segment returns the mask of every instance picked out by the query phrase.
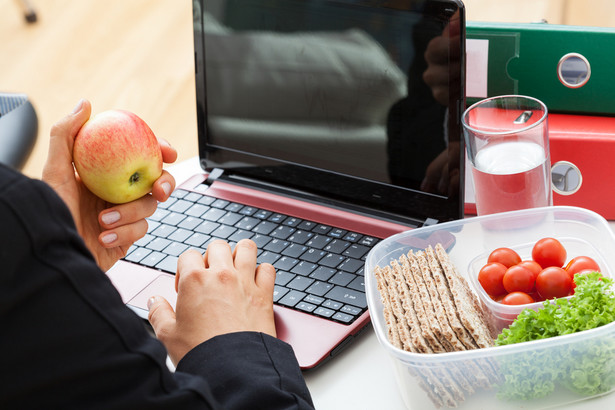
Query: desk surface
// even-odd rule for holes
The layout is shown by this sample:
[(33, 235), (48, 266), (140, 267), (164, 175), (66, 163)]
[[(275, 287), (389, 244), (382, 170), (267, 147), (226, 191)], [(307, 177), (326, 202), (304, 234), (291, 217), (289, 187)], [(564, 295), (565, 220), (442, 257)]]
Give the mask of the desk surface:
[[(305, 372), (304, 375), (317, 409), (322, 410), (339, 410), (343, 409), (364, 410), (376, 410), (385, 409), (389, 410), (406, 409), (397, 387), (391, 360), (386, 352), (379, 344), (375, 334), (371, 327), (337, 356), (316, 369)], [(176, 178), (178, 185), (192, 175), (200, 171), (197, 156), (167, 168)], [(565, 409), (586, 410), (599, 408), (606, 409), (615, 408), (615, 393), (604, 397), (590, 400), (564, 407)], [(610, 227), (615, 230), (615, 222), (609, 222)]]

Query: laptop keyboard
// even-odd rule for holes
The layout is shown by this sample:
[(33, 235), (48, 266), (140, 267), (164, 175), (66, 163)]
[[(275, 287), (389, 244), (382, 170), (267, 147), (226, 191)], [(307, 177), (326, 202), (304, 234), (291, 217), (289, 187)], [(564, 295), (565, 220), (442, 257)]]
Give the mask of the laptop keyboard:
[(368, 250), (378, 242), (377, 238), (298, 218), (216, 198), (200, 193), (177, 189), (166, 202), (159, 204), (156, 212), (148, 220), (149, 226), (148, 233), (131, 247), (126, 255), (125, 260), (175, 274), (179, 255), (187, 249), (195, 248), (204, 253), (208, 243), (215, 239), (224, 239), (233, 246), (241, 239), (248, 238), (254, 241), (258, 247), (257, 263), (271, 263), (276, 269), (276, 277), (273, 303), (345, 324), (350, 324), (368, 309), (364, 289), (364, 263)]

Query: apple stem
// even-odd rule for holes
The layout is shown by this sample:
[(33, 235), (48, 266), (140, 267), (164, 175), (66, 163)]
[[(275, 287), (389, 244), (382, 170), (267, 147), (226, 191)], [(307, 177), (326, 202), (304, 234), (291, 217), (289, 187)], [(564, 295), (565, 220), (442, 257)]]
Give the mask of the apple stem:
[(136, 172), (130, 176), (129, 181), (131, 185), (139, 181), (140, 177), (139, 173)]

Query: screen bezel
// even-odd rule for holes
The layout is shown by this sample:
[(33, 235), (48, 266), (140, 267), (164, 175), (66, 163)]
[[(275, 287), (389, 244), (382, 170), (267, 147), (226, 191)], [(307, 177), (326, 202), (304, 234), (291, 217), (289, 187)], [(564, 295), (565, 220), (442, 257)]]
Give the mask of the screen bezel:
[[(267, 158), (268, 166), (257, 165), (263, 162), (261, 157), (247, 153), (208, 145), (208, 134), (205, 65), (204, 60), (205, 46), (203, 19), (199, 15), (204, 8), (204, 0), (194, 0), (194, 23), (195, 75), (198, 131), (199, 139), (199, 154), (201, 166), (205, 171), (210, 171), (214, 168), (224, 168), (223, 178), (227, 180), (240, 179), (242, 183), (261, 182), (270, 187), (275, 186), (279, 192), (284, 192), (287, 187), (292, 194), (300, 193), (305, 197), (310, 197), (320, 202), (339, 203), (350, 204), (358, 209), (375, 210), (391, 219), (403, 222), (411, 221), (420, 223), (425, 220), (439, 222), (463, 218), (464, 202), (464, 175), (465, 151), (461, 126), (461, 115), (465, 106), (465, 10), (462, 2), (457, 0), (428, 0), (444, 7), (455, 9), (460, 20), (457, 48), (460, 58), (460, 72), (455, 74), (460, 77), (459, 84), (459, 95), (449, 93), (449, 128), (450, 138), (459, 141), (459, 158), (448, 160), (458, 160), (460, 181), (458, 192), (448, 197), (441, 196), (370, 180), (340, 174), (303, 165)], [(228, 161), (224, 164), (210, 162), (211, 153), (215, 151), (219, 154), (220, 150), (224, 151), (224, 156)], [(236, 167), (237, 163), (254, 165)], [(335, 187), (334, 193), (330, 187)]]

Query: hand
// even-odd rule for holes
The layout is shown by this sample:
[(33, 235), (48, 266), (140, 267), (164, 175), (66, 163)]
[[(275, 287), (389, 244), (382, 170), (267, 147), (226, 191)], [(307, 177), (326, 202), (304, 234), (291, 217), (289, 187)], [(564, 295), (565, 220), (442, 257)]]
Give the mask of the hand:
[(276, 337), (273, 308), (273, 291), (275, 279), (275, 270), (271, 264), (262, 264), (257, 267), (257, 247), (253, 241), (245, 239), (238, 242), (233, 253), (228, 243), (218, 240), (211, 242), (203, 257), (197, 250), (189, 250), (180, 255), (176, 277), (177, 302), (175, 313), (170, 305), (163, 297), (155, 296), (149, 300), (149, 320), (157, 336), (166, 347), (172, 361), (176, 365), (186, 353), (203, 342), (215, 336), (233, 332), (246, 331), (262, 332)]
[[(48, 157), (43, 170), (42, 179), (52, 187), (68, 206), (79, 232), (101, 269), (105, 271), (126, 254), (129, 247), (147, 232), (147, 223), (145, 219), (156, 211), (157, 201), (166, 201), (175, 186), (175, 180), (166, 170), (153, 185), (152, 193), (129, 203), (118, 205), (110, 204), (95, 196), (84, 186), (74, 168), (72, 160), (73, 144), (78, 131), (89, 118), (91, 113), (91, 104), (83, 99), (72, 113), (63, 118), (52, 127)], [(160, 141), (164, 163), (174, 162), (177, 157), (176, 151), (165, 142)]]

